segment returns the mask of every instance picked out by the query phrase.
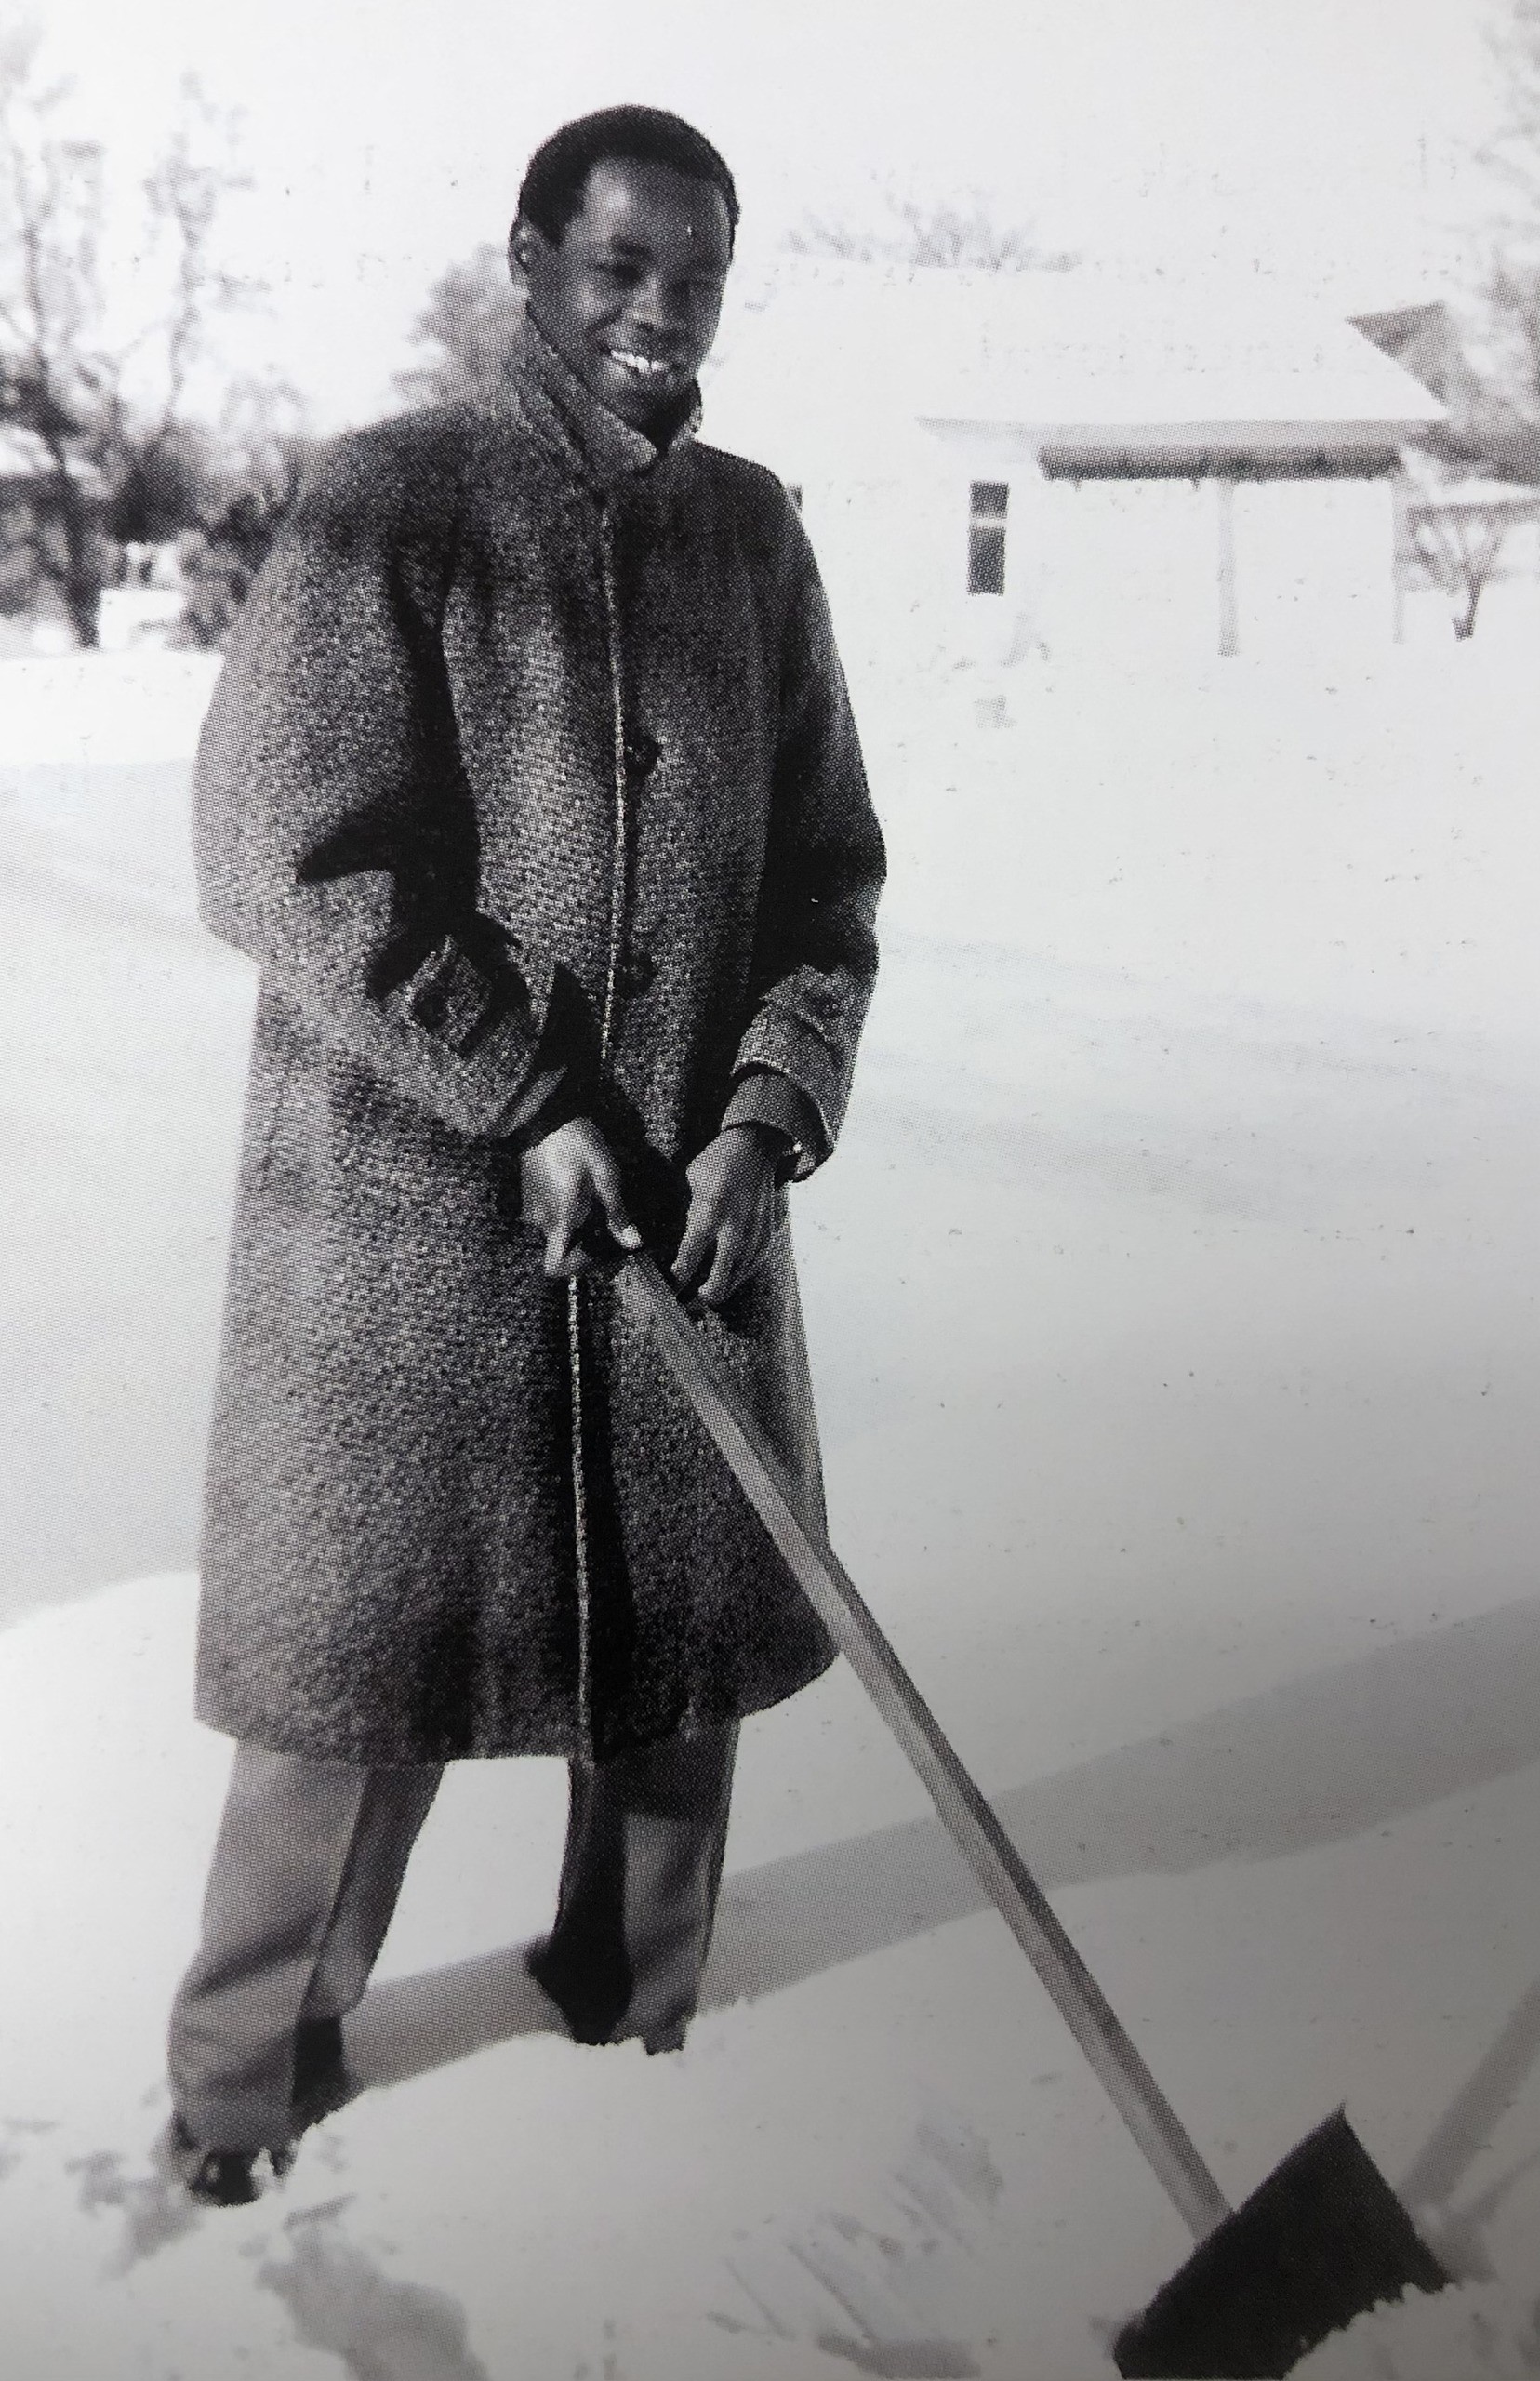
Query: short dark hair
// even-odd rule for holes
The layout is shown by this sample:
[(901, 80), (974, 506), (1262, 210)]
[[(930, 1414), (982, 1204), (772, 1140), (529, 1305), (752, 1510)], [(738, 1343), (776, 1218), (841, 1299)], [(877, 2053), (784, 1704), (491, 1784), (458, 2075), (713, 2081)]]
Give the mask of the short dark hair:
[(567, 123), (540, 145), (530, 159), (518, 195), (517, 215), (557, 244), (582, 205), (588, 179), (598, 163), (620, 159), (665, 166), (686, 177), (710, 183), (724, 198), (732, 235), (740, 217), (733, 174), (716, 148), (690, 124), (669, 112), (629, 104), (599, 111)]

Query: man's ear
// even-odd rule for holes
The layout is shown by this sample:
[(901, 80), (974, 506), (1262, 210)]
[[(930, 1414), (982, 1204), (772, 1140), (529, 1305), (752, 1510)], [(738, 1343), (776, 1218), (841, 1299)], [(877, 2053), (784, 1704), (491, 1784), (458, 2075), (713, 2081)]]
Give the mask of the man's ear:
[(516, 286), (526, 286), (532, 266), (551, 245), (538, 228), (519, 216), (514, 220), (509, 235), (508, 252), (510, 273)]

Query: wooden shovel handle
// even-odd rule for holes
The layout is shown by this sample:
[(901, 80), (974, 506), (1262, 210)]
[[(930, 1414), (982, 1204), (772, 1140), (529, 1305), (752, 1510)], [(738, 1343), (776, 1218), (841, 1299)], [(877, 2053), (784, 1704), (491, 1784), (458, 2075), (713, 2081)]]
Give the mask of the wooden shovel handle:
[(652, 1258), (632, 1254), (615, 1271), (615, 1285), (629, 1313), (647, 1323), (676, 1380), (820, 1617), (924, 1784), (949, 1832), (1016, 1937), (1155, 2173), (1196, 2238), (1202, 2239), (1230, 2212), (1226, 2198), (983, 1795), (976, 1786), (816, 1523), (804, 1513), (802, 1487), (771, 1449), (734, 1387), (721, 1376)]

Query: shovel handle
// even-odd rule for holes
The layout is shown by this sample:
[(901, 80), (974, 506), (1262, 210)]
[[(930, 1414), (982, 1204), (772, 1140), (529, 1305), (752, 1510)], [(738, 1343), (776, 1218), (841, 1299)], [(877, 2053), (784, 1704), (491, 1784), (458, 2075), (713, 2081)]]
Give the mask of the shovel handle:
[(802, 1486), (771, 1449), (741, 1398), (710, 1360), (654, 1260), (642, 1254), (626, 1257), (613, 1275), (627, 1312), (649, 1325), (674, 1377), (824, 1624), (920, 1776), (943, 1823), (1020, 1944), (1165, 2190), (1197, 2239), (1201, 2240), (1231, 2211), (1220, 2188), (988, 1802), (965, 1769), (816, 1523), (807, 1513)]

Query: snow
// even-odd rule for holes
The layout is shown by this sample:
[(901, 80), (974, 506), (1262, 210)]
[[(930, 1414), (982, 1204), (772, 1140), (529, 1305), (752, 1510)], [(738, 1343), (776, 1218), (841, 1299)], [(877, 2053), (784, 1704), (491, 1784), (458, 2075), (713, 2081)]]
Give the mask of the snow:
[(1475, 2283), (1434, 2296), (1414, 2291), (1401, 2307), (1361, 2315), (1342, 2334), (1326, 2341), (1294, 2368), (1296, 2381), (1450, 2381), (1453, 2375), (1494, 2376), (1494, 2381), (1524, 2381), (1540, 2368), (1540, 2330), (1533, 2310), (1523, 2313), (1499, 2285)]
[(8, 661), (0, 666), (3, 709), (0, 714), (0, 762), (9, 767), (30, 764), (122, 765), (184, 758), (191, 753), (219, 667), (218, 655), (190, 652), (88, 656), (71, 653)]
[[(1010, 674), (1005, 727), (978, 725), (969, 672), (856, 684), (896, 863), (884, 974), (844, 1146), (795, 1210), (838, 1546), (1229, 2193), (1240, 2198), (1338, 2101), (1461, 2286), (1361, 2320), (1299, 2369), (1328, 2381), (1468, 2381), (1540, 2371), (1540, 1905), (1530, 1886), (1540, 1807), (1535, 1196), (1540, 1163), (1533, 620), (1510, 590), (1468, 645), (1420, 641), (1348, 668), (1032, 664)], [(427, 1827), (352, 2055), (371, 2089), (309, 2139), (292, 2176), (247, 2212), (180, 2206), (153, 2171), (166, 2004), (191, 1948), (228, 1749), (188, 1718), (197, 1494), (251, 992), (249, 970), (196, 929), (186, 850), (186, 767), (212, 666), (175, 655), (29, 661), (0, 668), (1, 1429), (11, 1462), (1, 1515), (0, 1881), (12, 1948), (0, 1974), (0, 2291), (14, 2381), (806, 2381), (857, 2373), (1107, 2381), (1109, 2334), (1186, 2257), (1185, 2231), (845, 1671), (748, 1727), (708, 2006), (679, 2060), (558, 2040), (515, 1954), (549, 1920), (564, 1791), (554, 1763), (455, 1769)]]

